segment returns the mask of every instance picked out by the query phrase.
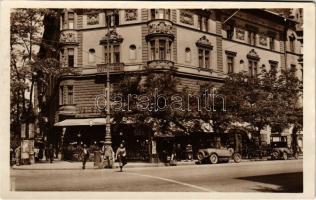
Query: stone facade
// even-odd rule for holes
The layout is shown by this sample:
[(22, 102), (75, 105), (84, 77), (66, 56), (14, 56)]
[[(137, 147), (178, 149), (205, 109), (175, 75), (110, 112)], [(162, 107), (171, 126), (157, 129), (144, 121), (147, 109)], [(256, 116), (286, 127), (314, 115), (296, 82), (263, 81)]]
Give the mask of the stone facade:
[[(104, 72), (98, 71), (98, 67), (105, 64), (110, 58), (112, 63), (120, 63), (121, 67), (111, 70), (111, 75), (127, 72), (142, 73), (147, 66), (157, 69), (169, 69), (174, 66), (177, 68), (176, 75), (180, 81), (178, 89), (189, 88), (195, 91), (199, 91), (200, 85), (208, 81), (212, 81), (218, 84), (225, 78), (228, 72), (228, 57), (233, 57), (233, 72), (248, 71), (248, 59), (257, 59), (259, 69), (263, 64), (269, 69), (271, 63), (277, 65), (278, 70), (294, 67), (298, 69), (298, 73), (302, 73), (303, 68), (302, 55), (302, 41), (298, 40), (300, 36), (296, 33), (296, 22), (290, 19), (286, 20), (277, 14), (263, 10), (241, 10), (232, 16), (233, 12), (229, 10), (149, 9), (122, 9), (109, 15), (102, 10), (89, 10), (79, 9), (69, 10), (65, 9), (60, 18), (62, 51), (63, 67), (72, 67), (81, 72), (77, 75), (63, 77), (64, 81), (68, 79), (73, 80), (72, 91), (73, 105), (75, 109), (73, 117), (82, 118), (102, 116), (95, 108), (94, 101), (96, 95), (103, 94), (105, 89), (104, 82), (97, 81), (99, 75)], [(117, 43), (107, 39), (108, 28), (121, 40)], [(109, 58), (107, 53), (108, 43), (111, 53)], [(65, 95), (57, 91), (54, 96)], [(62, 80), (57, 87), (58, 88), (63, 84)]]

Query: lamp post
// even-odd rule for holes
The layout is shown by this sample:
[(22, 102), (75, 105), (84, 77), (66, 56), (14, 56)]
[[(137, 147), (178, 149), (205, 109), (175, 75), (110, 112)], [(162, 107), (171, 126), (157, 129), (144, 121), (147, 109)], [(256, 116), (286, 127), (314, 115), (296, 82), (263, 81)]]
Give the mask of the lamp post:
[(106, 122), (105, 141), (105, 145), (107, 145), (111, 146), (112, 144), (111, 132), (110, 111), (110, 65), (111, 61), (110, 54), (110, 29), (111, 17), (111, 13), (106, 12), (107, 30), (107, 59), (106, 63), (107, 67), (106, 78), (106, 117)]

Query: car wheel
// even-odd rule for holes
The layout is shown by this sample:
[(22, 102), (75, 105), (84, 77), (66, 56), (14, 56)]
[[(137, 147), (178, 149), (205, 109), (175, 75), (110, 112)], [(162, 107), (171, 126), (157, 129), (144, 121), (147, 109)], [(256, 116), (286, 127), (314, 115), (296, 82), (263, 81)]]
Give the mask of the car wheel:
[(218, 156), (215, 154), (211, 154), (210, 159), (211, 164), (217, 164), (218, 162)]
[(204, 156), (200, 151), (197, 155), (198, 162), (202, 163), (202, 162), (204, 158)]
[(282, 155), (283, 160), (287, 160), (288, 158), (288, 154), (285, 152), (283, 152), (283, 157)]
[(272, 159), (278, 159), (279, 157), (279, 152), (277, 151), (273, 151), (271, 155), (272, 157)]
[(240, 154), (238, 153), (234, 153), (233, 155), (233, 159), (235, 163), (239, 163), (240, 162), (242, 158)]

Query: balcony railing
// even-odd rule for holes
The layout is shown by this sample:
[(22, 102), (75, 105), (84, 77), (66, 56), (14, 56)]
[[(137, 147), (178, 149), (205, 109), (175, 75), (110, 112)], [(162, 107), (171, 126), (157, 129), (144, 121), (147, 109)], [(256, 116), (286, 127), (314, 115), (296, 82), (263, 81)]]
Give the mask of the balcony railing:
[(174, 62), (167, 60), (151, 60), (153, 61), (148, 61), (148, 68), (151, 69), (172, 69), (174, 66)]
[(109, 71), (112, 72), (124, 71), (124, 63), (112, 63), (108, 64), (97, 64), (97, 71), (98, 73), (102, 73), (107, 72), (108, 67), (109, 69)]

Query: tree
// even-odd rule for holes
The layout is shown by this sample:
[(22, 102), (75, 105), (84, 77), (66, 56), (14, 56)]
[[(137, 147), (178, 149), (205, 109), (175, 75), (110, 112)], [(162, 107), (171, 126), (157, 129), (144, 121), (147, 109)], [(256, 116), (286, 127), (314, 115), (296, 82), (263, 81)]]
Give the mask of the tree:
[[(43, 35), (45, 19), (50, 18), (54, 18), (59, 24), (58, 15), (58, 10), (44, 9), (14, 9), (11, 14), (11, 23), (10, 28), (11, 32), (10, 36), (11, 70), (10, 79), (11, 77), (11, 92), (11, 125), (16, 128), (10, 130), (20, 136), (20, 128), (21, 120), (28, 123), (34, 120), (36, 113), (34, 113), (33, 103), (34, 89), (39, 93), (38, 99), (41, 100), (45, 94), (45, 89), (48, 85), (47, 81), (50, 77), (60, 73), (61, 70), (58, 58), (58, 38), (53, 41), (49, 41), (44, 39)], [(26, 126), (26, 134), (28, 131), (28, 126)], [(39, 56), (38, 52), (42, 52)]]

